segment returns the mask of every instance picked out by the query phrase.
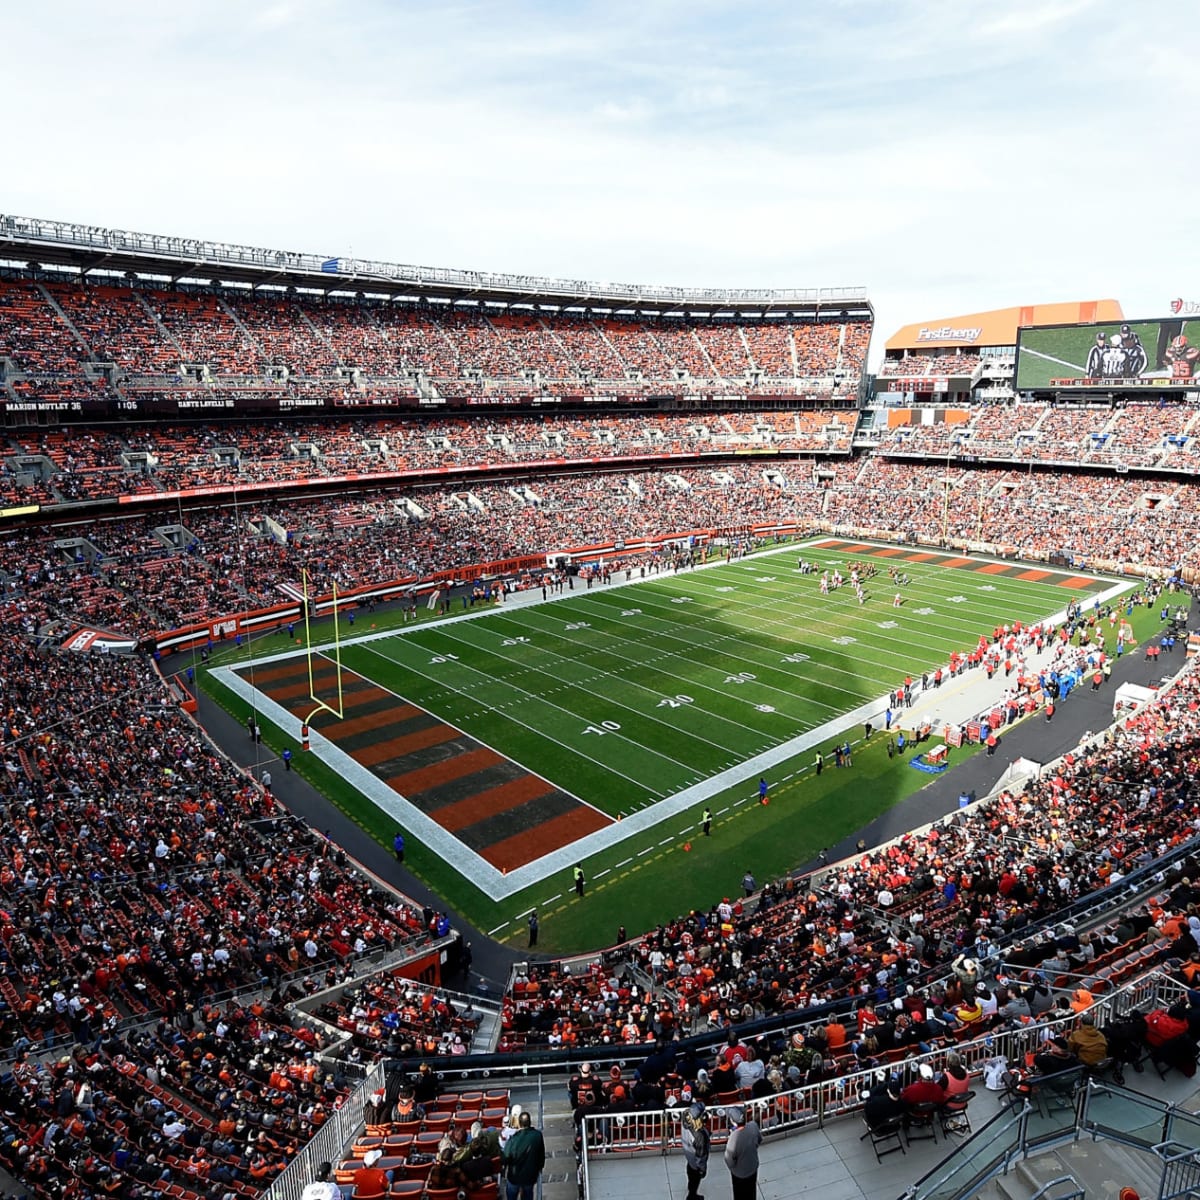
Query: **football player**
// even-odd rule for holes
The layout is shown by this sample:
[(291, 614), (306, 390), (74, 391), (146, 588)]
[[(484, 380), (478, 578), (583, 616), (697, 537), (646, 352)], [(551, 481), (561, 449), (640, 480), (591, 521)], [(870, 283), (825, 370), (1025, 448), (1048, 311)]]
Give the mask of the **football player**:
[(1186, 336), (1181, 334), (1173, 339), (1164, 355), (1171, 368), (1171, 378), (1177, 380), (1191, 380), (1195, 375), (1197, 362), (1200, 358), (1200, 347), (1190, 345)]

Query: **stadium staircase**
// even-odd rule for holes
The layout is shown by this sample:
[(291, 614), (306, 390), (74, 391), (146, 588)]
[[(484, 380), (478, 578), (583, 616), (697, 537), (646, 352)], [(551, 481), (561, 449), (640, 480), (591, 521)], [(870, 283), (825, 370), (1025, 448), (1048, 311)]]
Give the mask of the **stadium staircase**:
[(1059, 1200), (1071, 1194), (1071, 1186), (1053, 1186), (1057, 1183), (1073, 1185), (1085, 1196), (1107, 1197), (1117, 1195), (1122, 1187), (1131, 1186), (1143, 1197), (1157, 1196), (1163, 1160), (1152, 1152), (1116, 1144), (1080, 1141), (1058, 1150), (1047, 1151), (1019, 1163), (1010, 1173), (991, 1182), (977, 1193), (978, 1200), (1026, 1200), (1038, 1194)]
[(599, 338), (609, 349), (617, 360), (626, 366), (625, 361), (622, 356), (605, 331), (599, 324), (595, 324), (595, 329)]
[(571, 352), (568, 346), (561, 337), (544, 318), (539, 318), (538, 327), (548, 339), (552, 340), (563, 359), (571, 363), (578, 376), (582, 377), (583, 370), (578, 360)]
[(317, 327), (303, 308), (296, 308), (296, 313), (300, 321), (308, 330), (316, 340), (324, 344), (328, 349), (332, 357), (338, 366), (345, 366), (344, 361), (338, 353), (337, 348), (331, 339), (321, 330)]
[(262, 345), (252, 334), (235, 310), (218, 294), (216, 298), (218, 307), (226, 314), (247, 343), (253, 347), (263, 362), (271, 362), (271, 356), (267, 354)]
[(695, 343), (704, 362), (707, 363), (709, 378), (715, 383), (721, 379), (721, 375), (703, 343), (695, 330), (691, 330), (690, 335)]
[[(736, 327), (743, 345), (751, 370), (757, 370), (758, 368), (753, 356), (749, 342), (746, 336), (744, 328), (740, 324)], [(795, 346), (794, 339), (789, 339), (791, 347), (793, 367), (793, 376), (796, 369)]]
[(75, 324), (71, 320), (50, 291), (39, 282), (36, 286), (39, 293), (58, 318), (71, 333), (78, 344), (84, 351), (88, 359), (94, 360), (95, 356), (89, 344)]
[(140, 291), (135, 290), (132, 294), (147, 314), (159, 335), (164, 341), (175, 349), (182, 363), (186, 356), (181, 345), (171, 332), (164, 324)]

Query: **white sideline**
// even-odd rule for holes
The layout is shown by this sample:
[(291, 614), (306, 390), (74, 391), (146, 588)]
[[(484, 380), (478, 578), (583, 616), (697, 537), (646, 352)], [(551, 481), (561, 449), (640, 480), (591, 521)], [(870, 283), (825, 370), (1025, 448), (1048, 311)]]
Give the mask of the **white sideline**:
[[(501, 901), (590, 856), (609, 849), (651, 829), (746, 779), (768, 773), (772, 768), (869, 721), (880, 726), (889, 698), (884, 695), (636, 812), (600, 830), (504, 874), (313, 728), (309, 730), (312, 752), (494, 901)], [(963, 676), (962, 683), (929, 692), (895, 724), (910, 726), (914, 717), (942, 718), (955, 723), (970, 718), (1001, 698), (1008, 681), (1000, 676), (990, 682), (979, 672)], [(232, 666), (212, 669), (213, 677), (299, 742), (301, 720), (243, 679)], [(802, 543), (793, 543), (749, 557), (747, 562), (817, 546), (832, 540), (878, 545), (886, 543), (824, 535)], [(480, 618), (510, 607), (511, 598), (505, 604), (413, 626), (414, 633), (461, 620)], [(1087, 598), (1102, 604), (1122, 593), (1135, 581), (1096, 576), (1113, 586)], [(518, 606), (570, 599), (574, 591), (542, 601), (537, 588), (519, 594)], [(300, 656), (306, 651), (292, 649), (253, 661), (254, 668)], [(404, 635), (402, 627), (354, 638), (354, 644)], [(665, 577), (665, 573), (599, 587), (600, 593)], [(1065, 618), (1065, 608), (1043, 620), (1058, 623)], [(1018, 563), (974, 554), (975, 561)], [(691, 569), (700, 570), (729, 565), (724, 560)], [(311, 648), (314, 654), (334, 648), (332, 642)], [(1054, 569), (1055, 574), (1070, 575), (1070, 570)]]

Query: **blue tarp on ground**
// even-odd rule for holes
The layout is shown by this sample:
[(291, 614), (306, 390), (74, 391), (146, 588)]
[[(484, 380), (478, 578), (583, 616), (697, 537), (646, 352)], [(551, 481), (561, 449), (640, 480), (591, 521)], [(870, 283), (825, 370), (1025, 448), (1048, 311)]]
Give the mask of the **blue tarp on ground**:
[(910, 760), (910, 765), (915, 768), (925, 773), (936, 774), (944, 772), (949, 767), (949, 762), (945, 760), (937, 764), (933, 764), (926, 761), (923, 754), (913, 756)]

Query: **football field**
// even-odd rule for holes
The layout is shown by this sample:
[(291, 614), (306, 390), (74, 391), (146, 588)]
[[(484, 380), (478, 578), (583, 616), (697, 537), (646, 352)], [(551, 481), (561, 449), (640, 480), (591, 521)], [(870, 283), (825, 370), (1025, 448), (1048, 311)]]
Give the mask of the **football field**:
[[(909, 675), (919, 678), (1005, 623), (1038, 621), (1114, 588), (1116, 581), (1016, 564), (831, 540), (744, 560), (626, 582), (623, 569), (608, 587), (583, 585), (547, 603), (497, 605), (483, 612), (355, 638), (342, 622), (340, 721), (326, 711), (313, 717), (314, 750), (346, 781), (489, 895), (498, 900), (582, 857), (611, 847), (736, 785), (751, 786), (802, 752), (831, 749), (833, 736), (870, 719), (880, 728), (887, 694)], [(296, 720), (311, 714), (314, 696), (336, 707), (339, 681), (333, 646), (313, 647), (313, 692), (305, 653), (277, 655), (236, 671), (240, 686)], [(818, 589), (822, 570), (849, 572), (850, 561), (874, 567), (861, 604), (849, 584), (825, 596)], [(808, 575), (797, 570), (801, 555), (816, 566)], [(889, 578), (889, 567), (908, 578), (898, 585)]]

